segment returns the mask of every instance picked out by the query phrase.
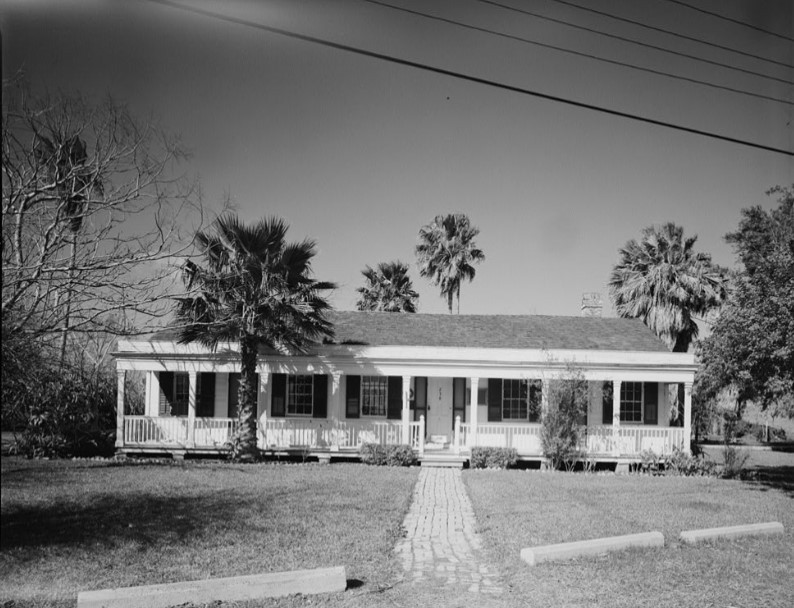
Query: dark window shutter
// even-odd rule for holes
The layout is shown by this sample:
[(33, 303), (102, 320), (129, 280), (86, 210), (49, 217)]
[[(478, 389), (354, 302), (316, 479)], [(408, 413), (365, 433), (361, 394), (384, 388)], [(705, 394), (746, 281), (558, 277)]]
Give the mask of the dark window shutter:
[(402, 401), (402, 388), (403, 380), (401, 376), (388, 376), (387, 403), (387, 419), (401, 419)]
[(286, 398), (287, 376), (286, 374), (276, 373), (272, 375), (271, 414), (272, 417), (284, 417), (286, 414)]
[(159, 372), (159, 407), (158, 411), (160, 416), (167, 416), (171, 414), (171, 408), (174, 391), (174, 372)]
[(314, 375), (314, 392), (313, 415), (314, 418), (327, 418), (328, 375)]
[(529, 386), (529, 421), (534, 423), (539, 422), (542, 408), (542, 383), (538, 380), (531, 380)]
[(241, 374), (237, 373), (230, 373), (228, 376), (228, 398), (227, 403), (228, 405), (227, 414), (229, 418), (237, 418), (238, 414), (238, 395), (240, 378)]
[(215, 373), (201, 373), (201, 379), (200, 384), (201, 388), (201, 392), (198, 396), (197, 413), (197, 417), (214, 417), (215, 391)]
[(644, 385), (644, 424), (651, 425), (658, 425), (658, 383), (654, 382), (646, 382)]
[(602, 400), (602, 424), (609, 425), (613, 424), (613, 382), (605, 381), (602, 386), (603, 395)]
[(502, 379), (498, 378), (488, 378), (488, 422), (500, 422), (502, 419)]
[(360, 418), (360, 396), (361, 376), (355, 375), (346, 376), (346, 418)]
[(466, 388), (466, 378), (457, 377), (453, 379), (453, 424), (456, 417), (460, 415), (461, 422), (465, 422)]
[(428, 381), (427, 377), (416, 377), (414, 381), (414, 400), (415, 404), (414, 419), (418, 421), (420, 416), (424, 416), (427, 417), (427, 391)]

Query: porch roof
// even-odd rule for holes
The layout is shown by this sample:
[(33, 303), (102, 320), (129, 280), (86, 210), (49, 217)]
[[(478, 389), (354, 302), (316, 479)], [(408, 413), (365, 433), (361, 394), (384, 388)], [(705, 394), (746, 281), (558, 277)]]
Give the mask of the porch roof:
[[(467, 315), (421, 314), (345, 311), (333, 311), (328, 315), (335, 329), (333, 344), (376, 346), (428, 346), (433, 347), (592, 350), (658, 352), (670, 352), (665, 344), (638, 319), (528, 315)], [(175, 330), (165, 330), (154, 335), (152, 341), (176, 341)]]

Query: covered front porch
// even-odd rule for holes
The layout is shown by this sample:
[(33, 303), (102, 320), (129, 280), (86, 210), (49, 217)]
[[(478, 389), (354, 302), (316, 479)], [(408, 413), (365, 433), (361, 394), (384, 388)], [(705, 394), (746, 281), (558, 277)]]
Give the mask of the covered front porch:
[[(452, 435), (444, 445), (426, 445), (426, 427), (424, 416), (407, 424), (408, 436), (404, 436), (403, 422), (318, 421), (287, 419), (271, 419), (257, 424), (258, 447), (265, 453), (326, 455), (332, 457), (356, 458), (363, 443), (374, 443), (383, 445), (408, 444), (421, 456), (429, 449), (468, 457), (473, 446), (514, 448), (521, 459), (539, 459), (543, 457), (541, 438), (541, 424), (463, 423), (456, 419)], [(124, 432), (121, 451), (125, 453), (174, 453), (223, 454), (239, 422), (234, 418), (194, 418), (143, 416), (125, 416), (123, 424)], [(658, 456), (669, 456), (675, 448), (684, 449), (684, 427), (595, 425), (582, 427), (581, 457), (590, 459), (639, 458), (642, 452), (651, 451)]]
[[(321, 353), (294, 357), (266, 356), (257, 365), (257, 444), (264, 453), (331, 458), (357, 458), (363, 444), (408, 444), (419, 455), (442, 451), (467, 459), (475, 446), (514, 448), (521, 459), (542, 460), (541, 422), (553, 383), (561, 381), (573, 361), (588, 385), (588, 405), (582, 421), (581, 459), (638, 459), (647, 450), (663, 458), (677, 449), (689, 450), (693, 364), (691, 356), (665, 352), (539, 351), (512, 349), (369, 348), (352, 345), (323, 346)], [(148, 342), (120, 342), (117, 355), (118, 383), (117, 452), (129, 454), (224, 454), (236, 428), (240, 363), (234, 346), (212, 353), (195, 344)], [(146, 376), (145, 412), (131, 415), (124, 411), (125, 374), (133, 370)]]

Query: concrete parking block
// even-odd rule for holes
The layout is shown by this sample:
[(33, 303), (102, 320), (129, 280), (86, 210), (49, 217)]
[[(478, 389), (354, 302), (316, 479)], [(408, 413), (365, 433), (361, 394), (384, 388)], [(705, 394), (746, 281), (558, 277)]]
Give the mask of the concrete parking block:
[(730, 539), (748, 536), (783, 534), (785, 530), (781, 522), (768, 522), (767, 523), (751, 524), (735, 526), (690, 530), (681, 532), (679, 538), (681, 542), (692, 544), (700, 542), (721, 539)]
[(205, 603), (219, 601), (239, 601), (296, 594), (311, 594), (340, 592), (345, 590), (347, 582), (344, 566), (328, 568), (272, 573), (133, 587), (86, 591), (78, 593), (77, 608), (137, 608), (144, 606), (151, 608), (161, 608), (188, 603)]
[(664, 547), (664, 538), (661, 532), (654, 531), (645, 533), (602, 538), (534, 547), (522, 549), (520, 555), (522, 559), (530, 565), (536, 565), (542, 562), (571, 559), (584, 556), (599, 555), (609, 552), (622, 550), (635, 547)]

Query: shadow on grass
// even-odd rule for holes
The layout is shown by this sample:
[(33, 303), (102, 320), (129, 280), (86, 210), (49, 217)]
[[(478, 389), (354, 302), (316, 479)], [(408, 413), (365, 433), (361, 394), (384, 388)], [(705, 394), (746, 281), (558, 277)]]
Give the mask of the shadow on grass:
[(236, 531), (252, 517), (267, 515), (277, 497), (245, 496), (226, 491), (215, 495), (185, 496), (165, 496), (150, 494), (115, 496), (100, 496), (90, 502), (72, 502), (14, 509), (4, 512), (0, 526), (0, 548), (5, 550), (17, 547), (102, 545), (109, 546), (127, 542), (135, 542), (145, 546), (183, 544), (206, 535), (229, 532), (233, 526)]
[(758, 466), (752, 470), (752, 475), (749, 480), (754, 483), (759, 484), (765, 489), (772, 488), (784, 491), (789, 496), (794, 498), (794, 466)]

